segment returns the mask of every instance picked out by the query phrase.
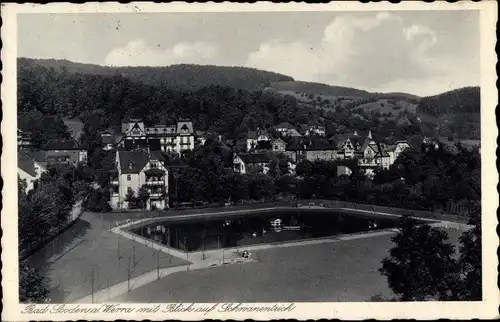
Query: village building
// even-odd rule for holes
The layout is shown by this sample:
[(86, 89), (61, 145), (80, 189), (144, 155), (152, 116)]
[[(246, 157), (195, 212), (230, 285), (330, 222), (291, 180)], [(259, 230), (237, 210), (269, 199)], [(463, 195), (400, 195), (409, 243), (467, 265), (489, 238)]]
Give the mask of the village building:
[(352, 159), (357, 157), (361, 148), (361, 138), (355, 130), (351, 135), (347, 134), (348, 135), (335, 135), (329, 138), (329, 142), (334, 146), (337, 152), (337, 159)]
[(18, 152), (18, 176), (20, 180), (24, 180), (26, 184), (25, 191), (27, 193), (32, 190), (35, 189), (38, 181), (41, 177), (43, 173), (47, 171), (47, 169), (35, 160), (32, 155), (22, 152)]
[(273, 140), (271, 144), (273, 153), (274, 152), (285, 152), (286, 150), (286, 142), (281, 139), (278, 138), (278, 139)]
[(249, 173), (259, 173), (266, 174), (269, 170), (268, 163), (271, 161), (268, 155), (264, 153), (242, 153), (240, 154), (235, 154), (233, 158), (233, 170), (238, 173), (244, 174)]
[(115, 168), (110, 172), (112, 186), (111, 191), (110, 204), (113, 209), (125, 209), (129, 208), (129, 202), (127, 198), (131, 191), (137, 196), (141, 187), (146, 188), (149, 194), (149, 199), (146, 204), (146, 209), (164, 209), (168, 207), (168, 171), (164, 164), (164, 159), (160, 151), (155, 151), (149, 152), (145, 151), (116, 151)]
[(118, 146), (127, 150), (144, 150), (170, 152), (172, 151), (179, 154), (187, 150), (193, 150), (195, 143), (195, 136), (192, 122), (187, 120), (181, 120), (172, 125), (168, 125), (156, 124), (152, 126), (146, 127), (143, 121), (139, 119), (131, 119), (122, 123), (122, 137), (118, 143)]
[(103, 150), (108, 151), (114, 150), (115, 149), (115, 145), (116, 139), (114, 133), (113, 133), (110, 131), (105, 131), (101, 133), (101, 141)]
[(294, 138), (296, 137), (300, 137), (303, 135), (301, 134), (295, 129), (291, 129), (287, 132), (287, 136), (290, 137)]
[(283, 122), (278, 125), (273, 127), (273, 128), (279, 135), (284, 136), (290, 136), (291, 132), (294, 131), (298, 133), (294, 126), (287, 122)]
[(55, 164), (65, 164), (69, 165), (76, 166), (81, 163), (83, 164), (87, 163), (87, 150), (82, 146), (80, 146), (74, 142), (68, 141), (70, 142), (50, 143), (45, 145), (39, 150), (33, 152), (33, 156), (38, 163), (44, 166)]
[(19, 129), (17, 131), (17, 143), (18, 149), (22, 150), (26, 150), (31, 148), (32, 146), (32, 140), (31, 133), (23, 131)]
[(246, 142), (246, 150), (247, 152), (259, 150), (266, 150), (265, 146), (267, 146), (271, 139), (267, 132), (259, 129), (256, 131), (250, 131), (247, 133)]
[(336, 152), (334, 148), (327, 139), (320, 137), (301, 137), (293, 140), (291, 144), (287, 148), (286, 154), (288, 155), (293, 162), (298, 163), (304, 160), (314, 161), (317, 160), (329, 160), (327, 161), (335, 160), (337, 157)]
[(397, 140), (395, 144), (387, 146), (387, 151), (389, 155), (390, 158), (389, 163), (392, 165), (399, 157), (403, 152), (411, 147), (410, 143), (406, 140)]
[(348, 167), (343, 165), (338, 165), (337, 168), (337, 176), (350, 176), (352, 174), (352, 170)]
[(321, 136), (325, 136), (326, 134), (326, 130), (324, 126), (320, 125), (311, 125), (306, 131), (306, 136), (312, 136), (316, 135)]

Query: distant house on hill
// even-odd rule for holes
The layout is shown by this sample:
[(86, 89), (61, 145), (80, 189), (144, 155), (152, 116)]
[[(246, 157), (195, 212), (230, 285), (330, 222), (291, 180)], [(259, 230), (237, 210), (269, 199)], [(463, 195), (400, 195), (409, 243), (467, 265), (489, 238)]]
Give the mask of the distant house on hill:
[(249, 173), (261, 173), (265, 174), (269, 171), (268, 164), (271, 161), (268, 155), (264, 153), (242, 153), (240, 154), (235, 154), (233, 158), (233, 167), (234, 171), (242, 174)]
[(290, 135), (293, 131), (297, 132), (294, 126), (287, 122), (283, 122), (278, 125), (273, 127), (273, 129), (281, 135), (284, 136), (290, 136)]
[(291, 129), (287, 132), (287, 136), (292, 137), (301, 137), (302, 135), (295, 129)]
[(254, 151), (259, 149), (259, 143), (268, 142), (270, 141), (270, 137), (266, 131), (258, 129), (257, 131), (250, 131), (247, 133), (246, 142), (246, 150), (247, 152)]
[(278, 138), (278, 139), (272, 141), (272, 151), (275, 152), (285, 152), (286, 150), (286, 142), (281, 139)]
[(326, 130), (324, 126), (320, 125), (311, 125), (306, 131), (306, 135), (309, 136), (317, 135), (321, 136), (325, 136), (326, 132)]
[(297, 163), (304, 160), (314, 161), (317, 160), (336, 160), (336, 152), (334, 148), (329, 142), (326, 138), (318, 137), (300, 137), (294, 139), (287, 148), (286, 154), (290, 157), (292, 161)]
[(410, 143), (406, 140), (399, 140), (394, 143), (395, 144), (389, 145), (386, 148), (386, 149), (390, 157), (390, 162), (388, 163), (393, 164), (404, 151), (411, 148), (411, 147)]
[(18, 176), (20, 180), (24, 180), (26, 184), (25, 193), (27, 193), (31, 190), (35, 189), (38, 181), (41, 177), (43, 173), (48, 170), (42, 165), (35, 160), (32, 154), (28, 153), (20, 152), (18, 154)]

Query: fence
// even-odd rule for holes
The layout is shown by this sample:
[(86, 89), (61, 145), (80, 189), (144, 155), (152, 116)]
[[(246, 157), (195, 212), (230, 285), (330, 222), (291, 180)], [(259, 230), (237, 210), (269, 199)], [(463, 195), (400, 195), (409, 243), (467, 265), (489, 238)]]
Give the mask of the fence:
[(78, 200), (73, 206), (69, 215), (70, 215), (67, 221), (54, 228), (48, 235), (42, 238), (31, 244), (27, 247), (25, 249), (19, 250), (19, 257), (20, 261), (24, 260), (43, 247), (55, 238), (72, 226), (81, 215), (83, 211), (82, 206), (82, 200)]
[(375, 205), (354, 203), (345, 201), (318, 199), (302, 199), (304, 205), (319, 205), (327, 208), (342, 209), (352, 209), (358, 212), (360, 211), (372, 213), (372, 214), (379, 213), (392, 215), (400, 217), (405, 215), (418, 218), (422, 218), (431, 220), (450, 221), (450, 222), (467, 223), (469, 216), (464, 216), (444, 213), (440, 214), (429, 211), (397, 208), (386, 206), (379, 206)]

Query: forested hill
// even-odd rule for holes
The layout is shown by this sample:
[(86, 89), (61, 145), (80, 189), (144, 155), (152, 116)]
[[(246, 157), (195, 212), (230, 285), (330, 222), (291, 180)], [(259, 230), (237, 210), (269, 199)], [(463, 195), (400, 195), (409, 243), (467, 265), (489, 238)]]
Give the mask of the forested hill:
[(353, 88), (344, 87), (338, 86), (332, 86), (330, 85), (312, 82), (296, 81), (279, 81), (271, 84), (270, 87), (278, 91), (288, 91), (308, 93), (321, 95), (328, 96), (344, 96), (353, 97), (368, 98), (372, 94), (366, 91)]
[(251, 68), (241, 67), (234, 67), (203, 65), (190, 65), (186, 64), (165, 66), (166, 67), (111, 67), (88, 64), (76, 63), (66, 60), (18, 58), (18, 68), (26, 68), (37, 65), (48, 68), (53, 68), (57, 71), (65, 70), (70, 73), (75, 73), (112, 76), (123, 76), (142, 83), (148, 84), (165, 86), (171, 89), (180, 90), (194, 90), (213, 85), (249, 90), (260, 90), (268, 86), (273, 82), (288, 81), (293, 81), (292, 77), (276, 73)]
[(466, 87), (457, 89), (436, 95), (422, 98), (416, 112), (427, 114), (433, 116), (440, 116), (445, 114), (464, 113), (480, 113), (480, 87)]
[(423, 120), (430, 122), (436, 125), (437, 131), (440, 136), (468, 139), (480, 139), (480, 87), (465, 87), (433, 96), (422, 98), (417, 108), (417, 112)]

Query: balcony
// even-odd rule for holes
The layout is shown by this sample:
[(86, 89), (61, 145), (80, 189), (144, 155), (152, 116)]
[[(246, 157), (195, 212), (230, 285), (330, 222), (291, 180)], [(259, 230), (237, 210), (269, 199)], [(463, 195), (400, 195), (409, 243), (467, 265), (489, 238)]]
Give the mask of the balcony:
[(361, 167), (377, 167), (379, 165), (377, 161), (374, 159), (359, 159), (358, 161), (358, 165)]
[(161, 185), (165, 185), (165, 184), (164, 180), (146, 180), (145, 184), (149, 186)]

